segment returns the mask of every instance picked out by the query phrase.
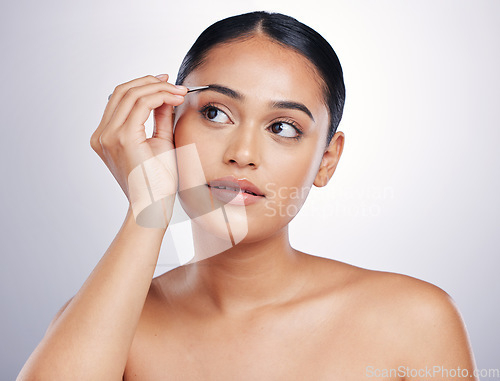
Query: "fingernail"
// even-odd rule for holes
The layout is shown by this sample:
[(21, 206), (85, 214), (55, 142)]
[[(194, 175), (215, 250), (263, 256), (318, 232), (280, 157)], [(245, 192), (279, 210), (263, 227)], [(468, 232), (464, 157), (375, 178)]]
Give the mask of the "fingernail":
[(185, 86), (181, 85), (175, 85), (175, 87), (181, 90), (187, 90), (187, 88)]
[(160, 75), (156, 75), (155, 77), (161, 80), (163, 80), (167, 78), (168, 76), (168, 74), (158, 74)]

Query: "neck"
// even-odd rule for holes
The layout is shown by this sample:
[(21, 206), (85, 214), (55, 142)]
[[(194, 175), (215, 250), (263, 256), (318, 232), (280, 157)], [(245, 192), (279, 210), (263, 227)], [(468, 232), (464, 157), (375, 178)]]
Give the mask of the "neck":
[(303, 261), (304, 255), (290, 246), (288, 235), (288, 224), (285, 227), (266, 239), (250, 243), (240, 243), (218, 254), (195, 263), (184, 266), (186, 279), (191, 287), (204, 298), (206, 303), (218, 313), (227, 314), (243, 312), (247, 312), (258, 308), (280, 303), (290, 299), (301, 289), (305, 281)]

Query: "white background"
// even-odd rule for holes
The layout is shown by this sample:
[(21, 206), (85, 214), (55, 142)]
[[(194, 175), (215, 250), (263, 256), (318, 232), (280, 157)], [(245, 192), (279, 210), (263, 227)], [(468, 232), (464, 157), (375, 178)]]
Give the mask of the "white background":
[(289, 14), (317, 30), (334, 46), (343, 67), (347, 92), (345, 112), (339, 128), (346, 136), (344, 152), (334, 177), (326, 188), (314, 188), (302, 211), (291, 224), (291, 237), (294, 247), (315, 255), (338, 259), (361, 267), (402, 273), (428, 281), (444, 289), (454, 298), (465, 319), (479, 368), (500, 368), (500, 314), (499, 249), (500, 137), (498, 115), (500, 100), (500, 2), (496, 1), (263, 1), (249, 0), (239, 3), (232, 1), (70, 1), (2, 1), (0, 15), (1, 190), (1, 339), (0, 366), (3, 379), (13, 379), (41, 339), (53, 315), (79, 289), (117, 233), (127, 211), (127, 201), (115, 179), (90, 146), (89, 139), (99, 122), (108, 97), (116, 85), (147, 74), (170, 73), (173, 81), (182, 58), (201, 31), (220, 18), (255, 10), (269, 10)]

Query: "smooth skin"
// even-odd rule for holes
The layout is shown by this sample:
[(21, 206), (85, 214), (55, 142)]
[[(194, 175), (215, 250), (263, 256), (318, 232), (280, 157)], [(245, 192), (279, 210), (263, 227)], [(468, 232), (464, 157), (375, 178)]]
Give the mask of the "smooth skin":
[[(258, 35), (250, 39), (222, 45), (211, 50), (205, 62), (186, 78), (185, 85), (220, 84), (244, 96), (238, 99), (212, 90), (185, 95), (187, 90), (167, 83), (165, 78), (143, 77), (118, 86), (105, 110), (102, 122), (92, 137), (91, 143), (127, 194), (126, 175), (141, 158), (195, 142), (207, 181), (230, 174), (247, 178), (265, 192), (265, 200), (246, 207), (249, 231), (244, 240), (223, 253), (175, 269), (152, 279), (165, 229), (144, 228), (136, 224), (129, 208), (123, 225), (110, 247), (80, 290), (57, 314), (42, 341), (27, 361), (18, 379), (135, 380), (419, 380), (424, 369), (442, 370), (433, 374), (432, 380), (452, 379), (443, 372), (460, 369), (472, 374), (475, 364), (464, 324), (452, 299), (438, 287), (404, 275), (367, 270), (292, 249), (288, 236), (288, 224), (295, 214), (279, 212), (283, 210), (297, 211), (306, 199), (308, 188), (325, 186), (333, 175), (342, 153), (345, 136), (340, 130), (325, 148), (328, 125), (327, 109), (322, 100), (321, 79), (307, 59), (292, 50), (280, 46), (263, 36)], [(276, 109), (271, 102), (281, 100), (300, 102), (311, 111), (313, 119), (297, 109)], [(152, 140), (145, 139), (144, 123), (152, 109), (155, 116), (155, 131)], [(291, 122), (304, 133), (295, 141)], [(280, 121), (287, 124), (277, 129), (272, 125)], [(208, 104), (217, 109), (200, 112)]]

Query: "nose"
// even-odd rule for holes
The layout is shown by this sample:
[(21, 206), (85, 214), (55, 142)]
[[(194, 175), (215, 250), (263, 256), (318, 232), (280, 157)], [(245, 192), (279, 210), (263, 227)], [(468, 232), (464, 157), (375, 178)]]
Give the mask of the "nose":
[(260, 148), (261, 148), (259, 132), (257, 126), (241, 125), (231, 133), (223, 158), (224, 163), (230, 165), (236, 165), (241, 168), (248, 166), (256, 170), (260, 165), (261, 157)]

